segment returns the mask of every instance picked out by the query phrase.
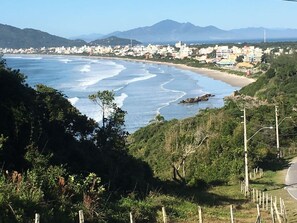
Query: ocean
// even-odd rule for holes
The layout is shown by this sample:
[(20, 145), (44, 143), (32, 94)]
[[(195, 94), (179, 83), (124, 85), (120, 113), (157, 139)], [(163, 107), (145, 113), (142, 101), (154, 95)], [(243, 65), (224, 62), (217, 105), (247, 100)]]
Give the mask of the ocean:
[[(221, 81), (200, 75), (192, 71), (179, 69), (173, 66), (163, 65), (150, 63), (108, 59), (98, 59), (90, 57), (69, 56), (23, 55), (5, 55), (6, 62), (9, 68), (18, 69), (27, 76), (27, 83), (33, 87), (37, 84), (43, 84), (61, 91), (75, 107), (79, 109), (81, 113), (98, 121), (102, 119), (99, 107), (88, 99), (88, 95), (104, 90), (114, 90), (116, 102), (123, 110), (127, 111), (125, 129), (131, 133), (148, 124), (159, 112), (166, 120), (175, 119), (183, 119), (197, 114), (200, 109), (222, 107), (224, 103), (223, 98), (229, 95), (234, 91), (239, 89)], [(180, 100), (190, 97), (200, 96), (207, 93), (216, 95), (207, 101), (196, 104), (179, 104)]]

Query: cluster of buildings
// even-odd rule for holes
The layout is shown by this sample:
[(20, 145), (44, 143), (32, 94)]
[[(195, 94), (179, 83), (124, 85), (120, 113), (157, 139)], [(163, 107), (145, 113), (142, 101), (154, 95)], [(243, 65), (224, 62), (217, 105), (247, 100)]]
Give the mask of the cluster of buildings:
[[(222, 67), (228, 66), (226, 67), (242, 66), (247, 68), (251, 68), (256, 64), (260, 62), (264, 54), (273, 54), (277, 55), (283, 53), (283, 49), (268, 48), (264, 50), (258, 47), (252, 46), (245, 46), (241, 47), (235, 46), (221, 46), (217, 45), (204, 47), (195, 45), (189, 45), (179, 42), (174, 45), (154, 45), (150, 44), (146, 46), (142, 45), (137, 45), (117, 46), (113, 47), (109, 46), (87, 46), (87, 45), (80, 47), (58, 47), (42, 48), (14, 49), (0, 48), (0, 53), (5, 54), (42, 54), (65, 55), (89, 55), (104, 56), (133, 57), (149, 59), (160, 59), (164, 58), (171, 59), (181, 59), (190, 58), (199, 61), (199, 63), (214, 63)], [(293, 49), (286, 53), (293, 53)]]

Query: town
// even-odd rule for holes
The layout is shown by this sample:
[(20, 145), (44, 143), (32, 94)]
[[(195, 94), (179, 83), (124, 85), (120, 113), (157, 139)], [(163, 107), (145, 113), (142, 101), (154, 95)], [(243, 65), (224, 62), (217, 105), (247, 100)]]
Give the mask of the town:
[(239, 44), (230, 45), (189, 45), (179, 42), (174, 45), (156, 45), (150, 44), (146, 45), (132, 45), (132, 41), (130, 45), (122, 46), (91, 46), (85, 45), (81, 47), (49, 47), (20, 49), (0, 48), (0, 53), (5, 54), (39, 54), (62, 55), (74, 55), (97, 56), (104, 56), (125, 57), (141, 59), (159, 59), (176, 60), (191, 59), (201, 64), (214, 64), (220, 67), (226, 67), (228, 68), (248, 70), (254, 68), (257, 64), (265, 62), (265, 55), (278, 56), (282, 54), (292, 54), (297, 51), (295, 47), (284, 46), (283, 48), (276, 44), (270, 47), (263, 47)]

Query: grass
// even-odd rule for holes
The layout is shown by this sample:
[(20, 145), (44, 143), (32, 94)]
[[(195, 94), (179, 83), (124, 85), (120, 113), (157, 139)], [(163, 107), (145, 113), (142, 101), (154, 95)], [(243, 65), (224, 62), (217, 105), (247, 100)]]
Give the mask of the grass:
[[(198, 206), (201, 206), (203, 215), (203, 223), (221, 223), (230, 222), (230, 206), (232, 204), (235, 221), (237, 223), (241, 223), (256, 222), (257, 212), (256, 204), (245, 198), (243, 194), (240, 191), (240, 184), (236, 185), (226, 185), (213, 187), (205, 191), (194, 188), (172, 186), (151, 194), (143, 201), (143, 205), (147, 205), (154, 209), (154, 213), (149, 213), (154, 216), (155, 216), (153, 222), (162, 222), (162, 206), (164, 206), (170, 222), (183, 223), (190, 223), (199, 222), (198, 211)], [(288, 217), (288, 222), (297, 222), (297, 201), (291, 197), (284, 188), (285, 186), (284, 182), (288, 166), (284, 166), (283, 169), (276, 171), (265, 171), (264, 176), (251, 182), (251, 188), (255, 188), (263, 191), (267, 191), (270, 195), (280, 197), (285, 201)], [(271, 222), (271, 217), (269, 212), (261, 209), (262, 222)], [(290, 158), (286, 161), (290, 162)]]
[[(203, 221), (205, 223), (221, 223), (230, 222), (230, 206), (232, 203), (235, 222), (242, 223), (255, 222), (257, 215), (256, 205), (245, 198), (243, 194), (240, 191), (240, 185), (226, 185), (224, 186), (220, 186), (214, 187), (206, 191), (202, 191), (194, 188), (180, 188), (178, 192), (175, 188), (169, 189), (165, 192), (151, 192), (143, 201), (136, 201), (134, 198), (129, 200), (123, 199), (123, 205), (128, 213), (129, 210), (133, 210), (135, 216), (137, 216), (136, 222), (162, 222), (162, 212), (161, 210), (164, 205), (169, 221), (170, 222), (183, 223), (185, 222), (190, 223), (199, 222), (198, 211), (198, 206), (202, 207)], [(262, 212), (262, 222), (269, 222), (270, 218), (268, 213)], [(149, 221), (144, 221), (145, 218), (150, 219)]]

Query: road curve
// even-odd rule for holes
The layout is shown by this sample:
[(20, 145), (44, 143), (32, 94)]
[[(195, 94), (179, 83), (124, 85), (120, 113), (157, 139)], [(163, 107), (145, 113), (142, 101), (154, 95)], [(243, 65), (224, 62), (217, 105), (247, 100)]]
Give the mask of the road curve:
[(297, 200), (297, 160), (295, 159), (296, 160), (292, 162), (291, 165), (288, 170), (287, 173), (285, 181), (286, 186), (285, 188), (292, 197)]

